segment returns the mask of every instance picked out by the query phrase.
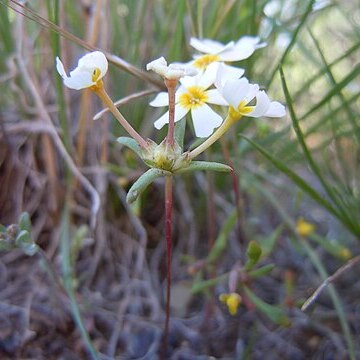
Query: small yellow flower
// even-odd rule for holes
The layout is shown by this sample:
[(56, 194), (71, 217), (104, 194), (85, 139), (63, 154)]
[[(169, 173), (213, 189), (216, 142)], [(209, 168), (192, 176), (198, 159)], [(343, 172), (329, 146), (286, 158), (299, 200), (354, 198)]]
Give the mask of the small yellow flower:
[(341, 259), (347, 260), (351, 258), (352, 256), (352, 254), (350, 250), (345, 247), (342, 247), (340, 250), (339, 255)]
[(222, 293), (224, 294), (220, 294), (219, 299), (221, 302), (225, 304), (228, 308), (229, 313), (233, 316), (235, 316), (237, 313), (238, 308), (241, 303), (241, 297), (239, 294), (235, 293), (227, 293), (229, 294)]
[(306, 237), (312, 234), (315, 230), (315, 225), (306, 221), (302, 218), (299, 218), (296, 224), (296, 230), (299, 236)]

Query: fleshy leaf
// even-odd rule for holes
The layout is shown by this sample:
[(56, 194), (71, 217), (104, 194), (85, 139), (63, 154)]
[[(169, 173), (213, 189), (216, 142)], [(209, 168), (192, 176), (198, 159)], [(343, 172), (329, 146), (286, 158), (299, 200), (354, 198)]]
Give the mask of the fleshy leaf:
[(32, 228), (29, 214), (27, 212), (23, 212), (20, 217), (19, 222), (19, 226), (20, 230), (24, 230), (28, 231), (29, 235), (31, 232), (31, 228)]
[(118, 142), (123, 145), (134, 151), (138, 156), (142, 158), (142, 150), (138, 143), (133, 138), (125, 137), (119, 137), (118, 139), (117, 137), (117, 142)]
[(181, 149), (183, 149), (184, 138), (186, 125), (186, 117), (185, 117), (179, 121), (175, 124), (175, 131), (174, 135), (176, 143), (180, 146)]
[(231, 172), (232, 170), (233, 169), (229, 166), (221, 163), (214, 162), (198, 161), (192, 161), (188, 166), (180, 169), (175, 172), (178, 173), (184, 173), (194, 171), (208, 171), (227, 172)]
[(171, 173), (167, 171), (155, 168), (152, 168), (147, 171), (142, 175), (138, 178), (138, 180), (133, 184), (128, 193), (126, 199), (129, 204), (133, 203), (144, 190), (154, 181), (158, 178), (160, 177), (167, 176), (171, 176)]
[(16, 239), (16, 246), (22, 250), (25, 254), (29, 256), (33, 256), (38, 250), (38, 248), (31, 238), (30, 233), (26, 230), (21, 230), (17, 236)]
[(273, 264), (267, 264), (255, 270), (253, 270), (248, 273), (251, 278), (257, 278), (266, 275), (272, 271), (274, 269), (275, 265)]
[(251, 290), (247, 287), (244, 287), (245, 292), (248, 297), (252, 303), (256, 306), (257, 309), (263, 313), (272, 321), (277, 324), (285, 326), (289, 326), (290, 325), (290, 321), (283, 310), (277, 306), (271, 305), (265, 302), (261, 299)]
[(262, 252), (262, 250), (260, 246), (257, 242), (253, 240), (254, 241), (250, 241), (249, 245), (248, 245), (246, 253), (248, 258), (246, 263), (245, 265), (245, 269), (248, 270), (252, 269), (252, 268), (259, 260), (261, 256)]

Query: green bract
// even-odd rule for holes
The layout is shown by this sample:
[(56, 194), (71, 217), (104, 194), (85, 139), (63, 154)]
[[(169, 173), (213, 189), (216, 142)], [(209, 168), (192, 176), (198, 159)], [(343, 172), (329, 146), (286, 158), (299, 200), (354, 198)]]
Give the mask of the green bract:
[(222, 163), (199, 161), (192, 161), (189, 156), (189, 152), (184, 152), (176, 141), (173, 146), (169, 145), (165, 139), (159, 145), (149, 139), (147, 141), (147, 147), (145, 148), (140, 147), (134, 139), (127, 137), (119, 137), (116, 141), (132, 150), (151, 168), (138, 178), (138, 180), (133, 184), (128, 193), (127, 198), (127, 202), (130, 203), (134, 202), (138, 197), (152, 182), (161, 177), (201, 170), (209, 171), (228, 172), (232, 171), (231, 167)]

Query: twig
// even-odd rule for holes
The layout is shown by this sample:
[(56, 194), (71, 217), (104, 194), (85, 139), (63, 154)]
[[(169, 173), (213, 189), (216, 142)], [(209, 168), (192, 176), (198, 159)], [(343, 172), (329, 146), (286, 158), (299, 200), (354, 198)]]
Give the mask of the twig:
[(325, 288), (331, 283), (335, 281), (346, 271), (357, 264), (360, 260), (360, 255), (357, 256), (350, 260), (344, 265), (337, 270), (334, 274), (325, 279), (322, 283), (314, 292), (305, 302), (302, 306), (301, 309), (302, 311), (306, 311), (317, 299)]
[[(158, 91), (155, 89), (150, 89), (142, 91), (130, 95), (123, 98), (114, 102), (114, 105), (117, 107), (125, 104), (135, 99), (148, 95), (149, 95), (154, 93)], [(93, 116), (93, 120), (97, 120), (101, 118), (104, 114), (110, 111), (110, 109), (109, 108), (105, 108)]]

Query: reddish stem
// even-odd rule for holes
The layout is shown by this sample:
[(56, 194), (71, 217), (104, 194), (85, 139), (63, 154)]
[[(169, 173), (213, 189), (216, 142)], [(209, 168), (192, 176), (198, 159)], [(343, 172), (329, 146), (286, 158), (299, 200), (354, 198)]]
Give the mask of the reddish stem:
[(175, 94), (176, 90), (177, 80), (169, 79), (165, 79), (165, 84), (168, 90), (169, 104), (169, 123), (168, 128), (167, 141), (168, 145), (172, 146), (174, 145), (174, 141), (175, 117)]
[(166, 301), (166, 313), (164, 335), (164, 340), (163, 354), (165, 354), (167, 347), (169, 332), (170, 309), (171, 291), (171, 264), (172, 242), (172, 212), (173, 202), (172, 179), (171, 175), (170, 176), (165, 177), (165, 227), (166, 243), (167, 263), (167, 278)]
[(235, 170), (235, 167), (233, 162), (231, 159), (229, 151), (225, 140), (221, 139), (220, 141), (223, 155), (227, 163), (232, 169), (230, 174), (232, 179), (233, 190), (235, 195), (235, 199), (238, 219), (237, 224), (237, 228), (239, 240), (241, 244), (246, 244), (246, 239), (245, 235), (243, 231), (242, 222), (242, 213), (241, 202), (242, 204), (241, 196), (241, 192), (239, 182), (239, 178)]

